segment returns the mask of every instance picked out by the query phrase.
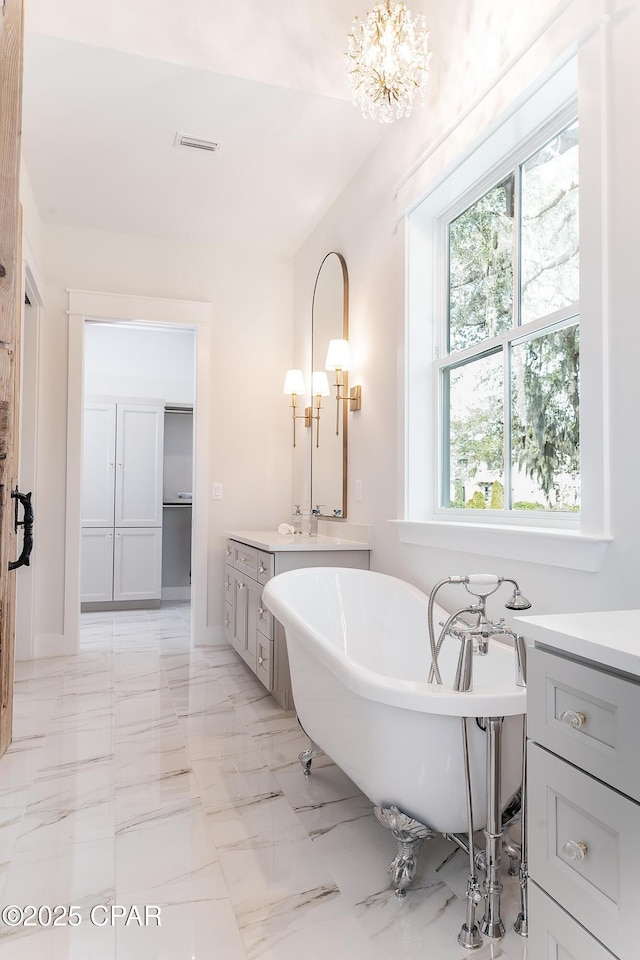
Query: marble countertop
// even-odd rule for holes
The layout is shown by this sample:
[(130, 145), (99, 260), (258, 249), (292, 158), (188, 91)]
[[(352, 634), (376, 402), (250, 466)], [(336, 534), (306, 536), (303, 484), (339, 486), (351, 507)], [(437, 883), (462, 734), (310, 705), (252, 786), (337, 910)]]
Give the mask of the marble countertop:
[(525, 636), (550, 648), (592, 661), (610, 668), (640, 677), (640, 610), (623, 610), (598, 612), (515, 617)]
[(301, 534), (280, 535), (277, 531), (246, 530), (242, 531), (226, 531), (226, 537), (269, 552), (290, 551), (322, 551), (371, 550), (367, 543), (320, 535), (313, 536)]

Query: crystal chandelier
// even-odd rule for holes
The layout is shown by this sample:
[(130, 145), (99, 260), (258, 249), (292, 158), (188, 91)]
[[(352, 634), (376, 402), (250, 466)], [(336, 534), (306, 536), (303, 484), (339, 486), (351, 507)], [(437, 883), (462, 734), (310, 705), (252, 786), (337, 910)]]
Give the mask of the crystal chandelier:
[(384, 123), (390, 123), (410, 114), (416, 92), (423, 98), (428, 76), (428, 67), (431, 54), (428, 49), (428, 35), (424, 14), (411, 15), (404, 3), (393, 0), (381, 0), (367, 15), (365, 23), (356, 17), (353, 22), (353, 31), (348, 37), (347, 69), (353, 92), (354, 103), (360, 106), (365, 117), (370, 117)]

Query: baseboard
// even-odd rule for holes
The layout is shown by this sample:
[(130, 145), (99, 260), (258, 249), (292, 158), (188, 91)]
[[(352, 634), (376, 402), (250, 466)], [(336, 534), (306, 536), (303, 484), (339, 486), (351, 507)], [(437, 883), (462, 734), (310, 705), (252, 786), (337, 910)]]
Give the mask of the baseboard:
[(81, 613), (96, 612), (122, 611), (131, 610), (160, 609), (161, 604), (161, 600), (136, 600), (134, 601), (126, 601), (82, 602), (80, 607)]
[(191, 588), (190, 584), (185, 586), (169, 587), (162, 587), (161, 596), (163, 601), (182, 601), (191, 599)]
[(78, 650), (78, 637), (71, 638), (64, 635), (40, 635), (36, 634), (34, 637), (33, 648), (33, 659), (44, 659), (54, 657), (65, 656), (77, 654)]

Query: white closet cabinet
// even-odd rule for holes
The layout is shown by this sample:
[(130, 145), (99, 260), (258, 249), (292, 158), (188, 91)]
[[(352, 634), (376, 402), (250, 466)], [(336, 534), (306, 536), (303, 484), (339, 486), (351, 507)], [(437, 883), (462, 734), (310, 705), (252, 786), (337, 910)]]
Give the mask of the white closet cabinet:
[(81, 603), (97, 603), (159, 600), (161, 595), (162, 557), (162, 483), (164, 408), (162, 403), (136, 403), (125, 401), (88, 401), (84, 413), (81, 587)]
[(160, 598), (162, 565), (162, 528), (116, 528), (114, 551), (113, 576), (113, 601), (146, 600), (154, 600)]
[(84, 412), (83, 449), (82, 522), (83, 527), (114, 527), (115, 462), (116, 454), (116, 403), (86, 403)]
[(97, 527), (95, 528), (83, 527), (82, 531), (81, 552), (81, 600), (85, 603), (104, 603), (113, 600), (113, 570), (114, 548), (114, 533), (113, 529)]
[(117, 403), (116, 440), (115, 519), (115, 527), (162, 527), (164, 406), (138, 405)]

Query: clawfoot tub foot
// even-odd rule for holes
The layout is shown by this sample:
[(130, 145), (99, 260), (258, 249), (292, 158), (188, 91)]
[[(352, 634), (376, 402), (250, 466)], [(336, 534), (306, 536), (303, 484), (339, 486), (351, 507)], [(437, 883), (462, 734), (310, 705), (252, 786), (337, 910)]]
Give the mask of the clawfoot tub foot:
[(403, 813), (397, 807), (393, 806), (388, 808), (374, 807), (374, 812), (379, 822), (390, 830), (397, 842), (398, 852), (390, 864), (388, 870), (395, 888), (395, 894), (400, 900), (406, 896), (406, 890), (411, 884), (415, 876), (418, 856), (424, 840), (432, 838), (435, 834), (429, 827)]
[(311, 772), (312, 759), (323, 752), (312, 740), (312, 746), (307, 750), (300, 753), (298, 758), (303, 768), (304, 777), (309, 777)]
[(311, 766), (312, 760), (317, 756), (324, 752), (309, 736), (298, 717), (297, 720), (299, 726), (302, 731), (309, 740), (311, 745), (309, 749), (301, 752), (298, 756), (298, 758), (303, 768), (304, 777), (309, 777), (311, 772)]

